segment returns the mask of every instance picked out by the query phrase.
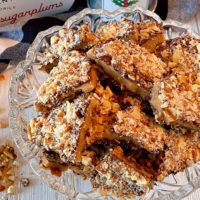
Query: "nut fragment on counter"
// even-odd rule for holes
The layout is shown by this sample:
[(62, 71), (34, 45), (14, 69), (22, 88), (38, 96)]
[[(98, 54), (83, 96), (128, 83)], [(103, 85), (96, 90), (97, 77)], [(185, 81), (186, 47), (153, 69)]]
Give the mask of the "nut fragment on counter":
[(15, 194), (16, 190), (14, 186), (12, 185), (10, 186), (9, 186), (7, 190), (8, 194)]
[(15, 174), (15, 170), (18, 165), (16, 158), (17, 157), (14, 151), (14, 149), (9, 141), (2, 145), (0, 147), (0, 192), (5, 190), (6, 188), (8, 193), (9, 194), (13, 194), (15, 190), (14, 185), (14, 183), (16, 178)]
[(20, 180), (21, 184), (25, 187), (28, 187), (30, 184), (30, 180), (27, 178), (23, 178)]

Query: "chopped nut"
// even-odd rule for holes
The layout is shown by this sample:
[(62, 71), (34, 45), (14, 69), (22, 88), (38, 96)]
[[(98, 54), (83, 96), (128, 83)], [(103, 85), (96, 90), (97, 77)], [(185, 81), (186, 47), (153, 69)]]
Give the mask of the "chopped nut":
[(56, 44), (58, 42), (59, 38), (59, 37), (55, 35), (56, 36), (51, 37), (51, 42), (50, 40), (52, 46), (53, 43), (54, 44)]
[(15, 180), (15, 176), (9, 176), (8, 178), (9, 180), (14, 181)]
[(15, 161), (13, 163), (14, 166), (19, 166), (19, 162)]
[(27, 178), (22, 178), (21, 181), (22, 185), (25, 187), (29, 186), (30, 182), (31, 181)]
[(59, 32), (59, 36), (62, 37), (64, 37), (67, 32), (67, 30), (65, 29), (61, 29)]
[(6, 189), (5, 188), (4, 186), (0, 184), (0, 192)]
[(11, 194), (13, 189), (11, 186), (13, 186), (15, 179), (15, 177), (14, 172), (17, 165), (15, 164), (17, 163), (15, 159), (16, 159), (16, 155), (12, 146), (11, 142), (9, 141), (7, 141), (4, 145), (0, 146), (0, 191), (2, 191), (8, 188), (8, 193)]
[(3, 153), (9, 158), (12, 159), (14, 158), (12, 153), (10, 152), (6, 149)]
[(7, 193), (10, 194), (15, 194), (16, 191), (14, 186), (12, 185), (7, 189)]
[(56, 176), (59, 177), (61, 176), (61, 171), (57, 168), (51, 168), (51, 173)]
[(86, 156), (82, 156), (82, 163), (86, 166), (90, 165), (92, 163), (92, 159), (91, 158)]

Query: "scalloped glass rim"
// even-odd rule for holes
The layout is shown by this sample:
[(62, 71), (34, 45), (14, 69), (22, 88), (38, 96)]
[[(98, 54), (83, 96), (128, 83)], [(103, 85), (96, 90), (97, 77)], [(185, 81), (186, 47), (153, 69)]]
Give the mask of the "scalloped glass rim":
[[(39, 167), (37, 162), (39, 162), (36, 156), (39, 150), (35, 145), (31, 144), (23, 133), (26, 133), (26, 128), (27, 121), (24, 116), (20, 112), (20, 107), (27, 108), (31, 106), (33, 102), (27, 99), (31, 96), (33, 99), (32, 93), (27, 94), (22, 92), (20, 94), (23, 98), (24, 102), (19, 102), (17, 98), (18, 96), (18, 91), (19, 87), (25, 87), (28, 91), (30, 86), (34, 91), (37, 90), (40, 84), (35, 78), (33, 83), (29, 78), (25, 83), (21, 83), (25, 76), (32, 73), (30, 69), (30, 65), (32, 67), (35, 60), (36, 54), (39, 50), (43, 39), (59, 30), (62, 26), (55, 26), (39, 33), (33, 43), (30, 47), (27, 53), (26, 59), (17, 66), (16, 70), (11, 79), (11, 85), (9, 93), (10, 110), (9, 117), (10, 126), (13, 138), (20, 152), (30, 165), (35, 173), (52, 188), (70, 198), (78, 197), (76, 199), (104, 199), (104, 197), (99, 195), (95, 196), (94, 192), (77, 193), (74, 184), (75, 175), (74, 175), (69, 171), (64, 175), (68, 177), (67, 181), (61, 178), (54, 177), (45, 170)], [(69, 27), (75, 24), (79, 24), (84, 17), (99, 16), (103, 18), (107, 17), (112, 20), (121, 15), (125, 16), (130, 14), (134, 17), (139, 18), (141, 22), (145, 17), (158, 22), (162, 22), (166, 30), (167, 30), (165, 34), (167, 38), (172, 38), (173, 34), (178, 35), (185, 34), (187, 33), (195, 37), (200, 38), (199, 35), (191, 30), (190, 26), (171, 20), (162, 21), (160, 17), (150, 11), (142, 9), (138, 7), (130, 7), (126, 8), (121, 8), (111, 13), (107, 11), (99, 9), (86, 9), (68, 19), (62, 27)], [(164, 187), (162, 183), (156, 183), (154, 190), (149, 191), (144, 197), (136, 197), (136, 199), (175, 199), (179, 199), (185, 197), (196, 189), (200, 187), (200, 163), (198, 163), (180, 173), (186, 177), (187, 181), (180, 184), (176, 183), (176, 179), (172, 176), (175, 181), (172, 185), (170, 182), (164, 182)], [(108, 199), (113, 199), (112, 197), (108, 197)], [(35, 74), (31, 75), (35, 77)]]

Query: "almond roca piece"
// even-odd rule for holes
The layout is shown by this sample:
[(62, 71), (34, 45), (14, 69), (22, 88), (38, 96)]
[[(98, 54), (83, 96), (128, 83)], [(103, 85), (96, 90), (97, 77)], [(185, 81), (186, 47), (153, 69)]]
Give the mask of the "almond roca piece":
[(113, 126), (115, 132), (118, 137), (132, 143), (141, 148), (143, 148), (150, 152), (154, 153), (158, 153), (159, 151), (163, 151), (164, 147), (168, 140), (168, 135), (164, 129), (160, 126), (151, 120), (141, 109), (141, 103), (138, 99), (133, 99), (132, 105), (125, 109), (126, 110), (121, 110), (116, 113), (117, 119)]
[(37, 112), (42, 112), (47, 111), (61, 103), (64, 99), (73, 97), (76, 93), (85, 92), (89, 92), (95, 89), (97, 80), (96, 71), (93, 64), (83, 55), (77, 51), (71, 51), (66, 58), (65, 62), (60, 62), (57, 67), (54, 67), (50, 73), (50, 74), (46, 81), (42, 84), (37, 93), (37, 98), (35, 102), (35, 108)]
[(109, 148), (104, 145), (105, 141), (109, 141), (113, 142), (116, 138), (117, 141), (117, 135), (113, 132), (112, 127), (116, 112), (118, 111), (120, 106), (119, 106), (117, 97), (112, 92), (109, 87), (104, 88), (98, 83), (94, 93), (91, 94), (90, 101), (85, 114), (85, 122), (82, 128), (86, 131), (81, 134), (78, 147), (79, 148), (77, 156), (77, 161), (81, 161), (85, 151), (91, 146), (95, 144), (101, 144), (107, 148)]
[(85, 113), (89, 102), (89, 94), (82, 94), (71, 102), (67, 101), (58, 107), (53, 110), (49, 115), (45, 113), (38, 117), (31, 120), (28, 127), (29, 133), (28, 135), (30, 140), (36, 144), (36, 145), (44, 147), (45, 150), (55, 152), (59, 154), (62, 161), (66, 163), (76, 163), (77, 148), (78, 141), (82, 131), (81, 127), (83, 126)]
[(156, 121), (162, 124), (172, 125), (174, 127), (186, 127), (184, 128), (199, 130), (200, 126), (200, 73), (194, 74), (196, 73), (187, 73), (180, 70), (178, 73), (170, 75), (170, 76), (155, 84), (152, 90), (150, 102), (154, 110), (155, 116)]
[(169, 67), (172, 71), (176, 70), (177, 67), (179, 71), (180, 70), (188, 72), (188, 71), (192, 71), (197, 74), (200, 70), (200, 39), (198, 39), (188, 35), (183, 36), (175, 38), (174, 39), (168, 40), (157, 46), (155, 54), (159, 57), (166, 63), (167, 63)]
[(162, 181), (167, 176), (172, 173), (174, 174), (185, 169), (186, 167), (190, 166), (200, 160), (200, 142), (199, 133), (197, 132), (192, 131), (188, 131), (184, 134), (178, 133), (176, 133), (172, 131), (171, 135), (171, 139), (170, 139), (166, 149), (162, 158), (162, 162), (157, 173), (157, 180)]
[(171, 71), (170, 75), (161, 80), (154, 84), (151, 95), (151, 104), (154, 110), (156, 120), (161, 123), (174, 126), (185, 127), (190, 129), (194, 129), (198, 130), (200, 127), (200, 40), (192, 37), (188, 35), (177, 38), (167, 41), (162, 44), (158, 46), (156, 54), (166, 63)]
[(161, 79), (168, 71), (167, 65), (158, 58), (153, 54), (149, 53), (146, 49), (136, 44), (132, 41), (126, 41), (117, 39), (107, 43), (98, 45), (94, 47), (87, 52), (87, 56), (93, 60), (109, 75), (116, 80), (119, 84), (132, 92), (137, 93), (144, 97), (148, 96), (154, 82)]
[(105, 155), (96, 167), (97, 174), (91, 180), (93, 187), (101, 193), (106, 194), (113, 194), (121, 198), (126, 197), (130, 197), (136, 195), (141, 195), (145, 193), (148, 189), (148, 188), (152, 186), (152, 176), (140, 166), (139, 166), (133, 161), (125, 157), (122, 149), (118, 146), (112, 151)]
[(54, 35), (50, 38), (50, 46), (47, 48), (41, 53), (37, 55), (37, 60), (41, 63), (42, 67), (41, 68), (46, 71), (50, 72), (52, 68), (58, 64), (58, 61), (64, 61), (65, 59), (66, 53), (67, 55), (69, 51), (74, 50), (86, 50), (97, 44), (99, 40), (98, 39), (91, 30), (89, 26), (90, 25), (84, 24), (77, 28), (69, 28), (71, 29), (64, 28), (58, 31), (58, 33)]
[(121, 38), (125, 39), (126, 40), (131, 40), (135, 41), (135, 43), (140, 45), (144, 47), (151, 52), (155, 52), (156, 46), (164, 41), (164, 37), (162, 24), (159, 24), (155, 22), (149, 21), (144, 22), (140, 23), (135, 23), (128, 19), (124, 18), (117, 22), (109, 22), (98, 27), (95, 33), (98, 38), (102, 41), (107, 41), (112, 39)]

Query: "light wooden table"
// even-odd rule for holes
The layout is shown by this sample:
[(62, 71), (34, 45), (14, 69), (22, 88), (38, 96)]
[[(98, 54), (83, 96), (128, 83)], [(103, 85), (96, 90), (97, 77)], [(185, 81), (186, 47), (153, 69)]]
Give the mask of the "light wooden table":
[[(47, 186), (40, 180), (33, 173), (29, 167), (26, 163), (23, 163), (20, 175), (21, 177), (28, 178), (32, 181), (31, 182), (30, 186), (26, 188), (20, 187), (21, 188), (18, 194), (11, 196), (8, 197), (9, 200), (65, 200), (65, 197), (60, 194), (59, 194), (51, 189)], [(193, 19), (187, 23), (192, 26), (192, 27), (195, 31), (200, 33), (200, 13), (196, 15), (195, 15)], [(0, 144), (3, 139), (11, 137), (8, 128), (4, 129), (0, 129)], [(200, 198), (200, 189), (199, 189), (186, 198), (183, 199), (185, 200), (199, 200)], [(0, 100), (2, 97), (3, 91), (0, 90)], [(0, 199), (3, 199), (2, 194), (0, 194)]]

